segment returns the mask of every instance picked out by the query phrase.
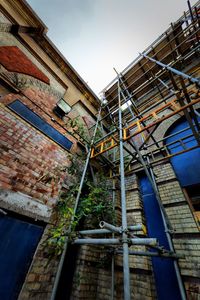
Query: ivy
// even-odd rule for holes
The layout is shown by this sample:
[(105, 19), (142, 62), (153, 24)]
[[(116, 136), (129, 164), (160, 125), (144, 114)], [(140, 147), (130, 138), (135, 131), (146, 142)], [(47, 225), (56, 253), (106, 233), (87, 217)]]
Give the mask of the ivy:
[[(74, 205), (79, 188), (80, 179), (82, 174), (83, 166), (83, 156), (77, 155), (77, 154), (70, 157), (70, 166), (65, 170), (74, 178), (74, 182), (69, 187), (67, 191), (60, 193), (59, 199), (56, 206), (57, 218), (56, 224), (49, 232), (49, 236), (45, 243), (49, 256), (59, 256), (63, 251), (66, 239), (73, 240), (76, 235), (75, 229), (83, 222), (87, 228), (98, 228), (99, 222), (102, 220), (114, 223), (113, 209), (112, 202), (110, 199), (107, 184), (107, 179), (102, 174), (98, 175), (95, 184), (87, 175), (86, 178), (85, 183), (76, 214), (74, 214)], [(69, 226), (71, 230), (69, 231)]]
[(66, 127), (67, 125), (68, 129), (73, 131), (73, 132), (79, 136), (80, 140), (87, 143), (88, 144), (89, 144), (90, 138), (89, 134), (86, 129), (86, 126), (80, 121), (78, 117), (77, 117), (73, 119), (69, 119), (67, 123), (66, 122)]
[(93, 228), (98, 228), (99, 222), (102, 220), (109, 222), (113, 222), (113, 209), (112, 202), (109, 198), (109, 194), (106, 182), (106, 178), (101, 175), (97, 180), (97, 184), (95, 184), (91, 181), (89, 179), (86, 183), (86, 186), (88, 190), (88, 194), (84, 197), (81, 199), (80, 204), (77, 211), (77, 215), (79, 219), (86, 218), (86, 222), (88, 227)]

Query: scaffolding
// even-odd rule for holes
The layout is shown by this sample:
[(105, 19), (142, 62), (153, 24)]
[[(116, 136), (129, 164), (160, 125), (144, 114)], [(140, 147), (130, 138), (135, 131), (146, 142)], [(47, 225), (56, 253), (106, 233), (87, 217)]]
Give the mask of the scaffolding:
[[(98, 245), (117, 246), (117, 250), (113, 252), (113, 256), (123, 254), (124, 300), (131, 300), (130, 286), (129, 255), (172, 257), (181, 297), (186, 300), (185, 290), (182, 281), (177, 261), (179, 257), (174, 250), (172, 239), (173, 230), (160, 197), (153, 169), (154, 166), (158, 165), (174, 156), (190, 151), (200, 146), (200, 126), (198, 120), (199, 114), (198, 109), (200, 101), (200, 81), (198, 77), (200, 58), (199, 40), (200, 36), (200, 0), (192, 8), (188, 0), (189, 10), (152, 44), (122, 72), (117, 74), (116, 78), (102, 91), (102, 99), (96, 123), (93, 129), (93, 136), (88, 151), (84, 169), (75, 205), (74, 213), (77, 209), (85, 177), (90, 160), (96, 160), (103, 166), (110, 167), (110, 176), (113, 180), (113, 203), (115, 199), (115, 189), (114, 178), (120, 178), (122, 222), (120, 227), (101, 221), (99, 229), (85, 230), (79, 232), (79, 238), (75, 239), (74, 244), (83, 245)], [(151, 184), (159, 206), (170, 250), (170, 252), (160, 247), (158, 241), (153, 237), (140, 238), (137, 234), (141, 230), (145, 236), (146, 228), (141, 224), (127, 226), (125, 179), (126, 174), (138, 172), (142, 170), (145, 172)], [(188, 122), (189, 126), (173, 134), (160, 139), (155, 138), (155, 134), (159, 126), (165, 121), (177, 115), (184, 116)], [(129, 245), (144, 245), (155, 249), (155, 251), (129, 251)], [(51, 299), (55, 299), (55, 292), (67, 246), (67, 242), (62, 256), (54, 287), (54, 292)], [(103, 128), (104, 136), (96, 141), (95, 137), (98, 126)], [(112, 280), (111, 299), (114, 299), (114, 258), (112, 264)], [(188, 127), (193, 133), (182, 138), (178, 137), (179, 132), (188, 131)], [(195, 142), (195, 146), (187, 147), (186, 138), (192, 138)], [(166, 143), (167, 138), (177, 135), (177, 139), (170, 143)], [(107, 129), (111, 124), (115, 127), (111, 132)], [(127, 165), (124, 160), (125, 156), (130, 159)], [(101, 238), (105, 234), (110, 234), (110, 238)], [(171, 152), (172, 147), (179, 150)]]

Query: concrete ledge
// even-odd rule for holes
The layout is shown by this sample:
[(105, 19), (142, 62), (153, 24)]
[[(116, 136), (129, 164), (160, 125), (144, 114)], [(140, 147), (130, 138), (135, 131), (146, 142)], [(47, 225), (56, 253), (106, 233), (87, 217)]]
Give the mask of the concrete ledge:
[(52, 208), (49, 207), (40, 202), (36, 199), (32, 198), (32, 197), (27, 195), (20, 192), (14, 192), (7, 190), (0, 189), (0, 207), (20, 214), (26, 216), (30, 217), (36, 220), (44, 221), (45, 222), (49, 222), (52, 212)]

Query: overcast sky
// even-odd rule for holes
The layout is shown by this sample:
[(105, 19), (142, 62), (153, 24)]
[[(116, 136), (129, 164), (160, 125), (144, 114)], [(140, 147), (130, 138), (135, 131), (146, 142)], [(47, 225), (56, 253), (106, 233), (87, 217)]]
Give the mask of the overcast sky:
[[(141, 52), (169, 27), (170, 23), (177, 20), (187, 8), (187, 0), (27, 0), (27, 1), (47, 26), (49, 28), (48, 35), (53, 42), (71, 64), (94, 91), (97, 95), (115, 76), (113, 66), (120, 72)], [(196, 3), (196, 0), (191, 0), (192, 5)]]

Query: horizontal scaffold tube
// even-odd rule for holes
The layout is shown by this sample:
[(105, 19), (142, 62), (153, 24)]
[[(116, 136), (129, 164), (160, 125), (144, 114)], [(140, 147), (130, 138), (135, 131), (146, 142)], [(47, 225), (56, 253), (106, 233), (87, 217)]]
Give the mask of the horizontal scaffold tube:
[[(79, 231), (78, 234), (83, 235), (89, 235), (108, 234), (113, 232), (110, 227), (110, 229), (99, 229), (83, 230)], [(128, 230), (131, 231), (141, 231), (141, 230), (145, 233), (146, 233), (146, 229), (144, 225), (140, 224), (138, 224), (136, 225), (128, 226)], [(122, 231), (121, 227), (114, 227), (118, 230), (114, 231), (117, 233), (121, 233)]]
[(78, 232), (78, 233), (82, 235), (86, 235), (101, 234), (106, 234), (111, 233), (111, 231), (106, 229), (93, 229), (91, 230), (82, 230)]
[[(154, 257), (172, 258), (184, 258), (184, 255), (173, 253), (164, 252), (166, 253), (159, 252), (143, 251), (139, 251), (129, 250), (129, 255), (147, 256)], [(118, 250), (114, 253), (119, 254), (123, 254), (123, 250)]]
[(109, 230), (116, 233), (122, 233), (122, 229), (121, 227), (117, 227), (113, 225), (103, 221), (102, 220), (99, 224), (100, 228)]
[[(72, 243), (75, 244), (79, 244), (79, 245), (83, 244), (87, 244), (104, 245), (118, 245), (122, 244), (122, 240), (114, 238), (106, 239), (98, 239), (88, 238), (86, 239), (77, 239)], [(132, 239), (128, 239), (128, 243), (132, 244), (133, 245), (144, 245), (155, 246), (159, 243), (157, 243), (157, 239), (153, 238), (134, 238)]]
[(128, 230), (131, 231), (141, 231), (142, 230), (146, 235), (146, 227), (142, 224), (138, 224), (136, 225), (128, 226)]
[[(117, 227), (113, 225), (103, 221), (102, 220), (99, 224), (100, 228), (104, 228), (113, 232), (118, 233), (122, 233), (122, 229), (121, 227)], [(146, 230), (146, 229), (144, 225), (142, 224), (138, 224), (136, 225), (128, 226), (127, 229), (129, 231), (138, 231), (142, 230), (145, 234)]]

